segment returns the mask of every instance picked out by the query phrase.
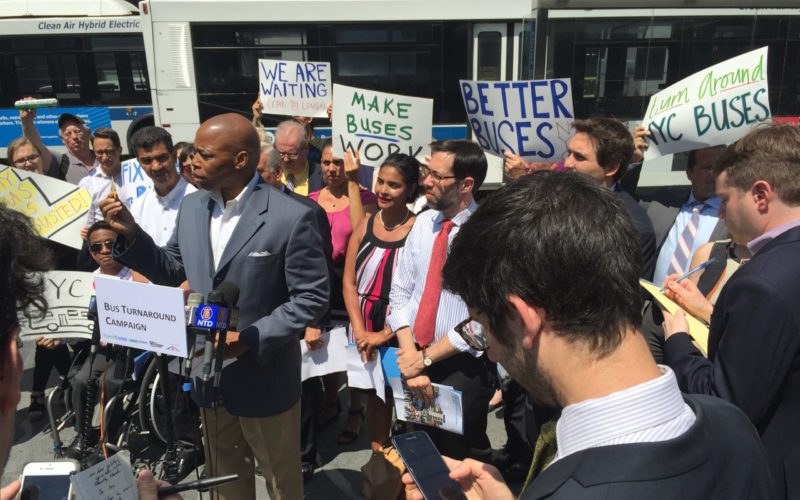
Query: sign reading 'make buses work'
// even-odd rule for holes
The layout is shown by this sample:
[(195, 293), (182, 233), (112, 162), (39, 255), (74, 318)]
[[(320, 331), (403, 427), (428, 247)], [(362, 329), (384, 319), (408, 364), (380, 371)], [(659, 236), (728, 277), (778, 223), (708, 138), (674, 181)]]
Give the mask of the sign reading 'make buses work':
[(75, 185), (46, 176), (9, 167), (0, 169), (0, 202), (12, 209), (26, 215), (32, 219), (34, 228), (41, 236), (80, 250), (82, 246), (80, 230), (85, 224), (91, 202), (91, 198), (86, 190)]

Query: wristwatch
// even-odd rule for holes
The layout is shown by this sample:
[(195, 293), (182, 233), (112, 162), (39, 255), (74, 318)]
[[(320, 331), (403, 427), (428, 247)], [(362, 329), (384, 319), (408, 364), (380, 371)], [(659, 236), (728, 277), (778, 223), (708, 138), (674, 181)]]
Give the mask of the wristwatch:
[(422, 349), (423, 360), (423, 364), (426, 368), (431, 366), (433, 362), (432, 358), (427, 355), (426, 349), (424, 346)]

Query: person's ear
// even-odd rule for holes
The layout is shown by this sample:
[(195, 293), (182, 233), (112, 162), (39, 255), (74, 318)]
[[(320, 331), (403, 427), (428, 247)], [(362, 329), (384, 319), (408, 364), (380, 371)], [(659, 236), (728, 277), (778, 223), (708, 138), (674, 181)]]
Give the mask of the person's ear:
[(768, 182), (763, 180), (758, 180), (752, 185), (750, 192), (752, 198), (759, 212), (764, 214), (768, 209), (769, 204), (773, 199), (775, 194)]
[(544, 310), (540, 308), (530, 305), (517, 295), (511, 294), (506, 298), (511, 308), (516, 314), (524, 332), (522, 338), (522, 347), (527, 350), (532, 349), (543, 329), (544, 321)]
[(235, 169), (240, 170), (246, 168), (249, 162), (249, 152), (245, 150), (240, 150), (235, 156)]
[(473, 188), (475, 184), (474, 178), (467, 176), (469, 177), (465, 177), (462, 181), (461, 192), (464, 193), (472, 192)]
[(618, 164), (614, 165), (608, 169), (605, 170), (605, 177), (610, 179), (614, 178), (621, 167), (621, 163), (616, 163)]

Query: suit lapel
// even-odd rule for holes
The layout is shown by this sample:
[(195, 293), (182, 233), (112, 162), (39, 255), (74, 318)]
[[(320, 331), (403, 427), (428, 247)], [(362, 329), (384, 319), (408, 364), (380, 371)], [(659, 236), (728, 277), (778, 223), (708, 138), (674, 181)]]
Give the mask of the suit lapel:
[(260, 182), (254, 187), (254, 191), (247, 203), (226, 246), (220, 259), (216, 274), (225, 268), (229, 263), (241, 250), (244, 246), (260, 228), (264, 223), (262, 215), (267, 211), (269, 199), (269, 191), (263, 183)]
[(199, 212), (200, 221), (196, 233), (198, 240), (197, 253), (201, 260), (200, 265), (200, 269), (208, 269), (211, 275), (214, 271), (213, 256), (210, 239), (210, 222), (214, 207), (214, 202), (211, 198), (210, 193), (204, 192), (204, 199), (200, 204), (206, 208), (205, 212)]

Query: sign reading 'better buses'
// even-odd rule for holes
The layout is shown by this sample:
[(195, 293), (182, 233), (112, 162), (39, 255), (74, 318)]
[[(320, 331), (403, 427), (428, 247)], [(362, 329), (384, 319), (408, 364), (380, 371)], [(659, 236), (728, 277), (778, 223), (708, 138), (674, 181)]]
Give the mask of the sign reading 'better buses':
[(642, 125), (650, 132), (649, 141), (650, 145), (645, 154), (645, 161), (664, 155), (734, 142), (746, 134), (761, 122), (770, 118), (767, 73), (767, 46), (716, 64), (686, 78), (651, 97)]
[(82, 241), (80, 237), (80, 229), (85, 225), (86, 215), (91, 203), (91, 199), (87, 191), (72, 184), (45, 176), (9, 167), (0, 170), (0, 201), (10, 208), (26, 215), (32, 219), (34, 227), (41, 236), (77, 249), (82, 248)]

